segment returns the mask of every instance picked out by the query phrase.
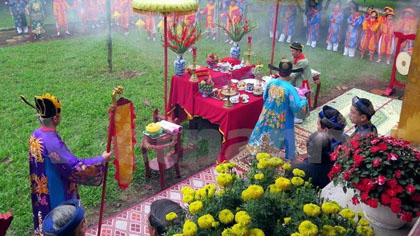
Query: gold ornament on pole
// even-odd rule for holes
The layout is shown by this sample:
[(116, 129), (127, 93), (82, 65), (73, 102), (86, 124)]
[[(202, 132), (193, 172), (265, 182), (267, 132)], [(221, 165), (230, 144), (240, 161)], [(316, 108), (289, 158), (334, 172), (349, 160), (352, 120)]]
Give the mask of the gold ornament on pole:
[(192, 74), (189, 81), (192, 82), (198, 82), (198, 78), (196, 74), (196, 65), (197, 57), (196, 52), (197, 48), (195, 47), (192, 48), (193, 52), (193, 61)]
[(251, 51), (251, 43), (252, 37), (250, 36), (248, 36), (248, 48), (246, 52), (244, 53), (247, 57), (246, 62), (246, 66), (250, 66), (252, 65), (251, 60), (251, 56), (255, 54)]

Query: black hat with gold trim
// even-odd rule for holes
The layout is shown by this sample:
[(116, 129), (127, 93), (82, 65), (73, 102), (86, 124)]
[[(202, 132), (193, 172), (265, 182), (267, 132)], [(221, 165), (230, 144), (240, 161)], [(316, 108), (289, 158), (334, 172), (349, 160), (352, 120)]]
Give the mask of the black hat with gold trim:
[(289, 47), (296, 50), (300, 50), (302, 51), (304, 47), (304, 46), (297, 41), (293, 42), (293, 43), (289, 45)]
[(23, 101), (28, 105), (37, 110), (38, 114), (43, 118), (50, 118), (55, 116), (61, 112), (62, 105), (61, 104), (57, 97), (51, 95), (47, 93), (41, 96), (35, 96), (34, 98), (35, 102), (35, 106), (28, 102), (24, 96), (20, 96)]
[(291, 61), (285, 58), (282, 58), (279, 64), (279, 66), (278, 68), (270, 64), (267, 66), (272, 70), (273, 70), (277, 71), (281, 73), (289, 73), (296, 72), (293, 69), (293, 65)]

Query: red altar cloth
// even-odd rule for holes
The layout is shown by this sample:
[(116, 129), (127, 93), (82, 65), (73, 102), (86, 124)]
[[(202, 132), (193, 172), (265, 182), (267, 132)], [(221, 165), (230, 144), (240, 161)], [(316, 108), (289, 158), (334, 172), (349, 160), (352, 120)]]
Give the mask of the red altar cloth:
[[(238, 148), (247, 143), (249, 136), (258, 120), (261, 111), (263, 106), (263, 101), (262, 97), (256, 97), (251, 94), (248, 94), (250, 98), (248, 104), (234, 104), (234, 107), (230, 109), (223, 108), (223, 101), (212, 98), (203, 98), (198, 90), (198, 82), (189, 82), (190, 74), (184, 74), (184, 76), (173, 76), (171, 81), (170, 98), (169, 105), (171, 109), (169, 112), (171, 114), (176, 105), (180, 105), (184, 109), (188, 119), (192, 119), (195, 115), (209, 120), (212, 123), (219, 124), (219, 130), (223, 136), (223, 143), (221, 152), (218, 158), (219, 163), (231, 158), (239, 152)], [(239, 77), (237, 78), (244, 79)]]

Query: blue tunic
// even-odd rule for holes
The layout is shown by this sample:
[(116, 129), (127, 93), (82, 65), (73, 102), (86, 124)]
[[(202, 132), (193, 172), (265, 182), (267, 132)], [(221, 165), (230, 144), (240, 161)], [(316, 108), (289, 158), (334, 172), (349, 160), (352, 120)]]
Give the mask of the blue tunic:
[(340, 42), (341, 26), (343, 19), (343, 13), (340, 9), (340, 11), (334, 11), (330, 13), (329, 17), (330, 25), (328, 31), (328, 33), (327, 42), (331, 44), (339, 43)]
[(359, 37), (360, 30), (362, 26), (363, 21), (363, 17), (358, 13), (355, 14), (350, 16), (349, 16), (347, 20), (348, 26), (346, 37), (345, 47), (351, 48), (355, 48), (357, 46), (357, 42)]
[(284, 148), (286, 149), (286, 158), (291, 159), (295, 157), (294, 117), (302, 119), (307, 117), (309, 114), (309, 107), (306, 99), (300, 97), (296, 89), (289, 82), (276, 79), (274, 79), (269, 82), (265, 91), (264, 92), (264, 105), (258, 121), (250, 137), (249, 141), (248, 150), (252, 153), (265, 152), (277, 153)]

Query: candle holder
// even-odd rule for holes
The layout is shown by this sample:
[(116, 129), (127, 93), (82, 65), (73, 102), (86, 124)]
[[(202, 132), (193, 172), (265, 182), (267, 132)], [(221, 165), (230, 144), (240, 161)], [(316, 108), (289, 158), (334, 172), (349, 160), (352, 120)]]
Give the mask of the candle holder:
[(246, 66), (250, 66), (252, 65), (251, 60), (251, 56), (255, 54), (251, 51), (251, 44), (249, 41), (248, 46), (248, 48), (246, 52), (243, 54), (245, 54), (247, 59), (246, 60)]
[(221, 94), (227, 97), (227, 99), (223, 105), (224, 108), (229, 109), (233, 107), (233, 106), (230, 100), (230, 97), (237, 95), (238, 93), (237, 91), (233, 90), (229, 87), (228, 89), (224, 89), (221, 93), (223, 93)]
[(193, 55), (193, 63), (192, 70), (192, 74), (189, 81), (192, 82), (198, 82), (198, 78), (196, 74), (196, 55)]

